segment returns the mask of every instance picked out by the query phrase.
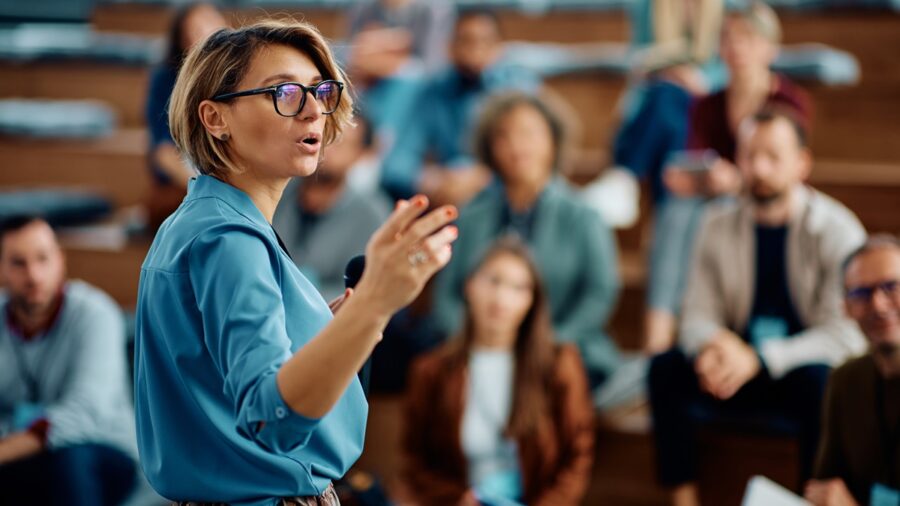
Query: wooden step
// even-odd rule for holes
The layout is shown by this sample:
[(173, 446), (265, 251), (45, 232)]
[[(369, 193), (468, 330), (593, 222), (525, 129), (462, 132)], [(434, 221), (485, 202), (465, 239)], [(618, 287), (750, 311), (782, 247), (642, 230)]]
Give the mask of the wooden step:
[(813, 187), (839, 200), (856, 214), (870, 233), (881, 232), (900, 234), (900, 164), (869, 163), (850, 160), (832, 160), (816, 161), (809, 181)]
[[(850, 52), (861, 61), (862, 81), (858, 86), (833, 88), (824, 86), (809, 86), (817, 111), (812, 145), (818, 155), (831, 158), (847, 158), (886, 162), (900, 159), (900, 129), (895, 128), (895, 120), (900, 114), (900, 52), (890, 50), (900, 46), (900, 14), (887, 12), (829, 10), (825, 11), (781, 11), (785, 44), (819, 42)], [(629, 39), (628, 20), (623, 11), (555, 10), (539, 15), (504, 8), (499, 13), (504, 34), (510, 40), (541, 41), (571, 43), (608, 41), (623, 42)], [(560, 76), (550, 80), (549, 85), (569, 101), (583, 127), (582, 146), (594, 148), (608, 147), (617, 126), (615, 106), (625, 84), (622, 76)], [(101, 85), (111, 88), (99, 94), (120, 109), (126, 125), (138, 124), (145, 96), (142, 85), (131, 77), (127, 87), (116, 89), (113, 84), (118, 78), (109, 74), (89, 87), (58, 86), (62, 74), (52, 68), (12, 73), (0, 66), (0, 96), (8, 88), (15, 88), (24, 96), (95, 96), (91, 91)], [(103, 4), (95, 10), (94, 23), (98, 29), (162, 34), (173, 12), (170, 6), (135, 4)], [(248, 9), (227, 11), (237, 25), (283, 12), (313, 21), (329, 38), (338, 39), (345, 35), (346, 10), (329, 8), (291, 8), (287, 9)], [(85, 82), (92, 79), (92, 69), (80, 73), (69, 69), (63, 79)], [(46, 92), (32, 94), (25, 86), (32, 82), (41, 82)]]
[(125, 127), (137, 127), (144, 124), (144, 108), (148, 89), (149, 69), (145, 67), (108, 63), (65, 61), (67, 62), (16, 62), (0, 61), (0, 97), (11, 97), (45, 99), (96, 99), (101, 100), (112, 106), (117, 113), (119, 124)]
[(69, 278), (81, 279), (104, 290), (121, 306), (127, 310), (133, 309), (137, 301), (137, 291), (141, 266), (149, 249), (150, 241), (132, 241), (123, 246), (115, 248), (95, 247), (81, 244), (77, 245), (68, 244), (63, 240), (63, 246), (66, 256)]
[[(120, 3), (102, 2), (94, 9), (91, 19), (92, 24), (96, 30), (107, 32), (123, 32), (150, 35), (165, 36), (177, 9), (170, 5), (143, 3)], [(239, 26), (251, 23), (260, 19), (287, 15), (313, 23), (329, 39), (343, 38), (346, 24), (345, 17), (347, 10), (320, 6), (306, 7), (296, 7), (284, 6), (280, 7), (231, 8), (223, 10), (233, 26)]]
[(9, 189), (42, 186), (65, 186), (80, 187), (100, 192), (111, 199), (118, 208), (142, 202), (151, 185), (147, 160), (147, 135), (143, 129), (117, 130), (111, 137), (89, 140), (49, 140), (14, 137), (0, 137), (0, 188)]

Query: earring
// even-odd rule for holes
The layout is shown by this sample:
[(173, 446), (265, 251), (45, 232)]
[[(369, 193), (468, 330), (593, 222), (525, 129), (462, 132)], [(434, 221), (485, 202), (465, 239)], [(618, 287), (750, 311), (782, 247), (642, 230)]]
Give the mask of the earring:
[(221, 137), (219, 139), (224, 142), (226, 142), (230, 139), (230, 135), (227, 133), (223, 133)]

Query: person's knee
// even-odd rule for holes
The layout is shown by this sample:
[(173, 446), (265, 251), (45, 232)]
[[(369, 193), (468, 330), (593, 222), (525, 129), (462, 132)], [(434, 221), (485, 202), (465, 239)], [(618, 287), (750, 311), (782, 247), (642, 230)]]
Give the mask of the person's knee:
[(668, 351), (655, 356), (651, 360), (648, 373), (648, 382), (651, 393), (670, 389), (682, 383), (686, 376), (694, 372), (689, 361), (683, 351), (676, 347)]

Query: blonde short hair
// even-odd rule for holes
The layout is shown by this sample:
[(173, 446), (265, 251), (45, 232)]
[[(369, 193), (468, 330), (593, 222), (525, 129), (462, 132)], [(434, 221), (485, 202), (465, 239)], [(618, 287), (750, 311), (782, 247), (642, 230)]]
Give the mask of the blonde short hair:
[(777, 45), (781, 42), (782, 32), (781, 25), (778, 17), (774, 10), (766, 3), (760, 0), (750, 0), (729, 13), (729, 17), (736, 17), (745, 21), (759, 34), (772, 43)]
[(345, 82), (345, 89), (338, 108), (326, 118), (323, 140), (325, 145), (334, 141), (345, 127), (351, 124), (353, 107), (349, 83), (344, 73), (337, 64), (325, 39), (312, 24), (292, 20), (267, 20), (241, 28), (219, 30), (189, 52), (179, 72), (169, 105), (169, 124), (173, 140), (183, 155), (202, 173), (222, 178), (231, 172), (241, 172), (230, 156), (227, 144), (209, 133), (202, 123), (199, 114), (199, 103), (218, 95), (233, 92), (248, 69), (253, 58), (261, 48), (277, 45), (293, 47), (310, 58), (324, 79), (333, 79)]

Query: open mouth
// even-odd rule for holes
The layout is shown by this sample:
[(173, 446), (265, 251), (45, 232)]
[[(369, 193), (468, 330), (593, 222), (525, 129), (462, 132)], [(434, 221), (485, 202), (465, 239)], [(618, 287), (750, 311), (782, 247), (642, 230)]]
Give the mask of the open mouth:
[(311, 146), (315, 146), (319, 144), (321, 140), (319, 135), (315, 133), (310, 133), (303, 137), (300, 141), (304, 144)]

